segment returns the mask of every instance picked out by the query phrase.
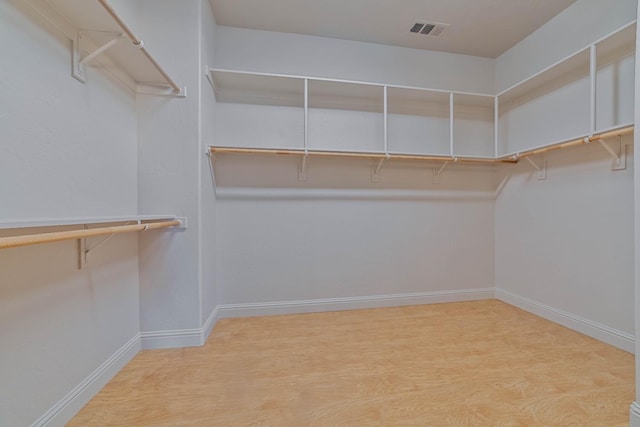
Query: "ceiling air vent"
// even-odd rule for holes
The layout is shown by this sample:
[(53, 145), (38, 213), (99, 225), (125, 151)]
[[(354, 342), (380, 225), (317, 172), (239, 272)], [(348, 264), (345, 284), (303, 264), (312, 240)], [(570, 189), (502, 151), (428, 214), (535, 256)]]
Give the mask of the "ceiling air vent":
[(431, 22), (417, 22), (410, 28), (410, 32), (412, 33), (431, 36), (436, 37), (440, 36), (450, 25), (450, 24)]

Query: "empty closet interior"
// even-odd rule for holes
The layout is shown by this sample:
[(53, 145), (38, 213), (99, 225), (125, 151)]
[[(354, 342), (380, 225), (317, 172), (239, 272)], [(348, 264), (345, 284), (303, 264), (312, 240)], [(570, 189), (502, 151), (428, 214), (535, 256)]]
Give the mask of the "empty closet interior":
[(0, 126), (3, 140), (0, 167), (0, 425), (63, 425), (140, 350), (203, 345), (218, 319), (488, 299), (499, 299), (629, 352), (635, 352), (634, 297), (637, 240), (634, 236), (634, 132), (636, 93), (637, 1), (576, 0), (498, 56), (475, 55), (224, 25), (215, 0), (7, 0), (0, 3)]

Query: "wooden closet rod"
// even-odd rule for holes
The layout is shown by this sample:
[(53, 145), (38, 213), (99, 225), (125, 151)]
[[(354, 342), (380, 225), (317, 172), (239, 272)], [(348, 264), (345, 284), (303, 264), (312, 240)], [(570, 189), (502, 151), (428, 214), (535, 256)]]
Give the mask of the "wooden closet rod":
[(221, 147), (212, 147), (208, 147), (211, 153), (260, 154), (294, 155), (301, 156), (307, 155), (321, 157), (346, 157), (357, 158), (380, 159), (415, 160), (448, 161), (475, 163), (512, 163), (517, 162), (510, 158), (503, 158), (499, 159), (444, 156), (417, 155), (407, 154), (390, 154), (378, 153), (330, 151), (320, 151), (308, 150), (308, 151), (288, 149), (273, 149), (251, 148)]
[(589, 137), (573, 140), (552, 145), (507, 156), (500, 158), (501, 159), (506, 159), (510, 158), (515, 160), (529, 156), (546, 153), (547, 152), (556, 150), (604, 140), (613, 137), (626, 135), (634, 132), (634, 125), (629, 126), (614, 130), (593, 135)]
[(170, 220), (172, 221), (152, 222), (150, 223), (97, 228), (56, 232), (33, 234), (6, 237), (0, 238), (0, 249), (10, 248), (36, 244), (53, 242), (98, 236), (141, 231), (164, 228), (181, 225), (181, 220)]

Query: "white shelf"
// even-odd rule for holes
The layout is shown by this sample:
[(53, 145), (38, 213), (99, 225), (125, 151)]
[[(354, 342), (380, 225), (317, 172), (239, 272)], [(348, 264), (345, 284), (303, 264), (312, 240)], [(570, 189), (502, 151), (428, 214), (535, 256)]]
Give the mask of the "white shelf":
[(390, 152), (400, 152), (406, 154), (450, 155), (450, 118), (449, 93), (437, 92), (424, 90), (388, 87), (388, 148)]
[[(522, 153), (633, 125), (633, 100), (635, 37), (636, 24), (632, 22), (514, 85), (496, 95), (470, 93), (369, 82), (221, 69), (206, 70), (221, 104), (218, 112), (219, 128), (226, 128), (219, 139), (226, 146), (239, 148), (308, 150), (338, 152), (364, 152), (397, 153), (446, 159), (459, 158), (496, 160), (509, 154)], [(231, 104), (253, 104), (235, 107)]]
[(537, 94), (551, 91), (569, 81), (577, 80), (581, 77), (588, 76), (590, 60), (589, 55), (589, 49), (585, 48), (580, 51), (509, 88), (499, 93), (498, 96), (501, 103), (508, 103), (522, 97), (532, 94)]
[[(157, 62), (149, 52), (148, 46), (133, 33), (131, 29), (117, 14), (106, 0), (28, 0), (29, 4), (38, 12), (74, 41), (74, 76), (81, 81), (85, 79), (83, 68), (99, 62), (101, 66), (108, 69), (118, 76), (128, 87), (137, 92), (146, 93), (169, 94), (185, 96), (187, 91), (180, 87)], [(86, 65), (81, 64), (81, 60), (111, 40), (119, 40)]]
[(273, 76), (258, 74), (238, 73), (223, 71), (211, 71), (211, 77), (216, 96), (216, 101), (221, 102), (263, 105), (285, 106), (304, 107), (304, 79)]
[(309, 108), (333, 109), (359, 111), (382, 113), (384, 108), (383, 99), (383, 87), (364, 84), (345, 83), (321, 80), (309, 80)]
[(469, 95), (453, 95), (453, 131), (452, 150), (454, 156), (464, 156), (480, 158), (492, 158), (495, 154), (495, 121), (494, 116), (495, 98), (484, 97)]
[(596, 58), (597, 70), (595, 102), (596, 113), (595, 132), (603, 132), (609, 128), (628, 124), (634, 120), (634, 91), (629, 89), (634, 88), (635, 76), (635, 48), (636, 24), (631, 24), (596, 44)]
[(635, 51), (636, 31), (636, 25), (635, 22), (622, 28), (596, 43), (598, 55), (601, 56), (598, 60), (598, 66), (600, 67), (611, 62), (611, 59), (615, 60), (615, 59), (626, 56), (633, 55)]

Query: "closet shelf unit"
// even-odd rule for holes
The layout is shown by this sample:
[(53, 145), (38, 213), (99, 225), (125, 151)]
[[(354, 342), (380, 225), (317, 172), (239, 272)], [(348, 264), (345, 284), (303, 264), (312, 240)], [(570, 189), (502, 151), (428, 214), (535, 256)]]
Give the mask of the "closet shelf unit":
[[(207, 74), (219, 104), (224, 105), (218, 110), (219, 124), (228, 145), (210, 147), (210, 153), (226, 153), (281, 154), (332, 157), (358, 157), (376, 159), (392, 159), (494, 163), (511, 159), (497, 160), (494, 155), (494, 95), (446, 91), (442, 90), (335, 79), (219, 69), (208, 69)], [(476, 145), (466, 145), (454, 136), (475, 134)]]
[(107, 69), (126, 86), (137, 93), (156, 95), (186, 96), (186, 87), (181, 87), (176, 83), (151, 54), (143, 40), (139, 38), (107, 0), (27, 0), (27, 4), (41, 16), (69, 38), (72, 42), (72, 76), (83, 83), (87, 81), (86, 68), (91, 64)]
[(497, 120), (496, 125), (496, 158), (519, 158), (596, 141), (604, 144), (604, 140), (618, 136), (623, 136), (633, 132), (634, 79), (636, 26), (634, 21), (497, 94), (496, 99)]
[(633, 103), (635, 32), (635, 21), (495, 95), (313, 77), (208, 68), (206, 72), (218, 102), (218, 141), (225, 141), (224, 145), (209, 147), (209, 154), (224, 153), (370, 158), (379, 161), (377, 171), (385, 159), (422, 160), (447, 162), (454, 161), (492, 164), (517, 162), (521, 158), (594, 141), (600, 142), (614, 158), (618, 155), (604, 140), (633, 132)]

